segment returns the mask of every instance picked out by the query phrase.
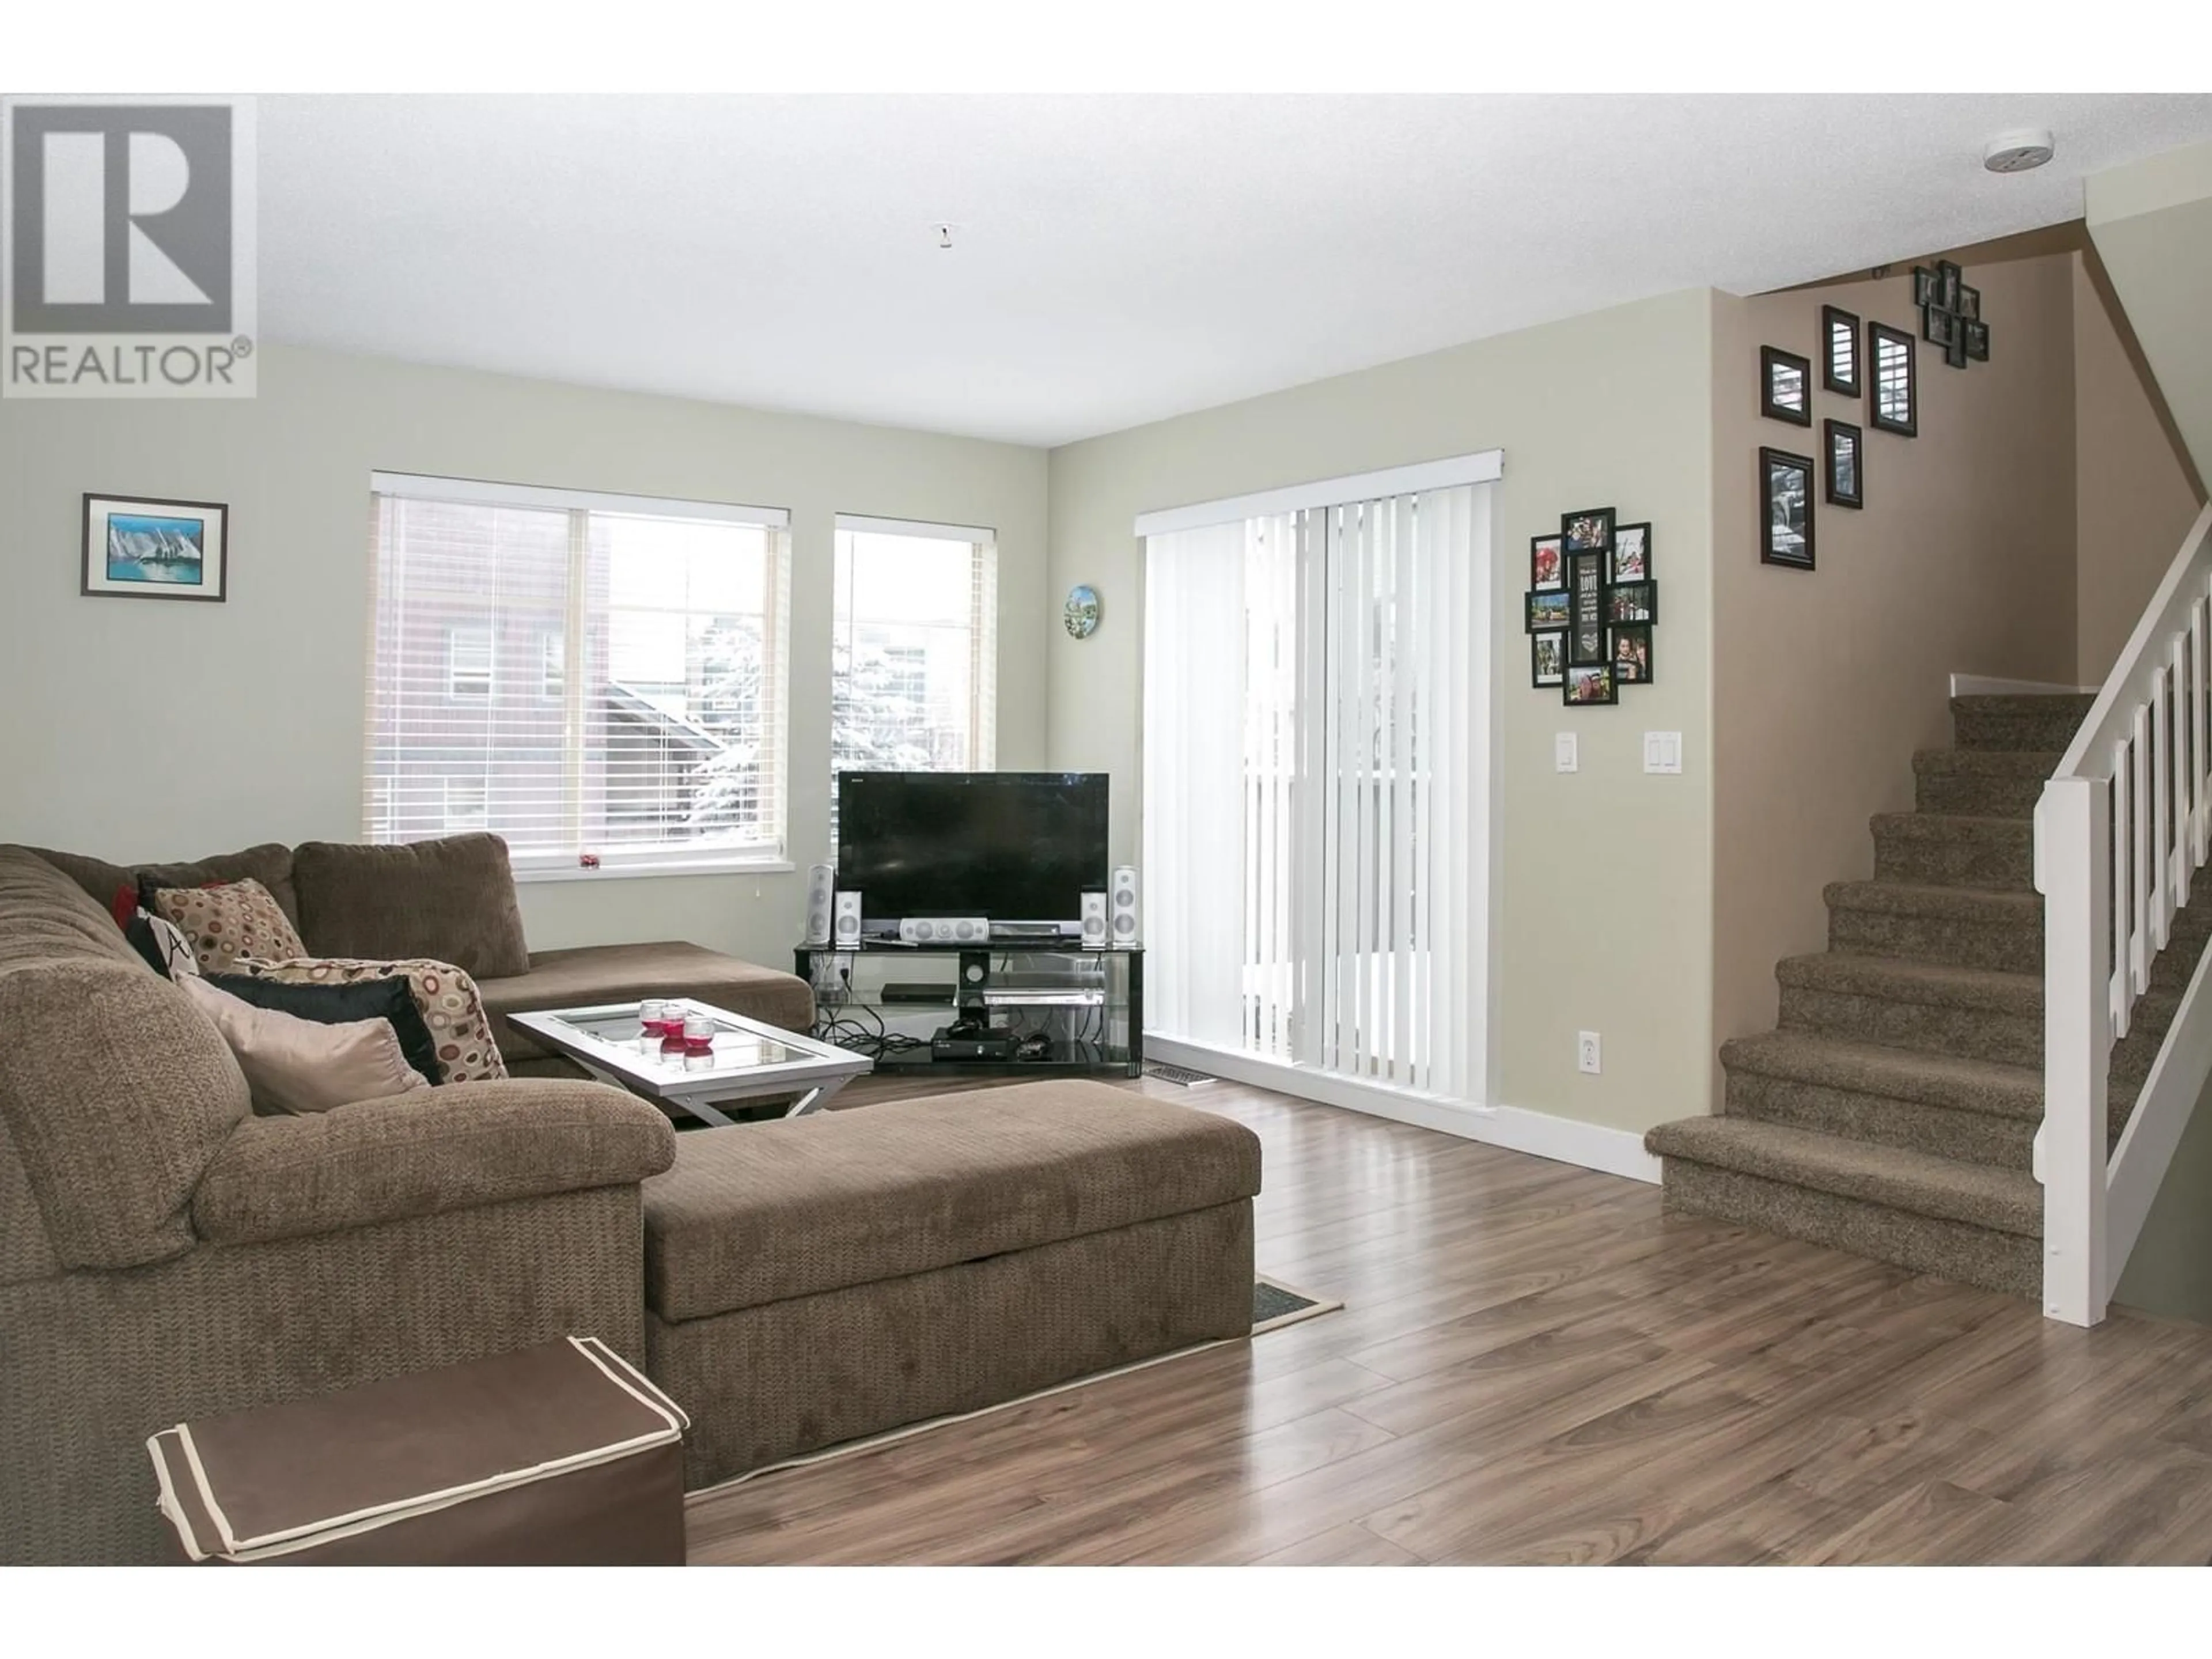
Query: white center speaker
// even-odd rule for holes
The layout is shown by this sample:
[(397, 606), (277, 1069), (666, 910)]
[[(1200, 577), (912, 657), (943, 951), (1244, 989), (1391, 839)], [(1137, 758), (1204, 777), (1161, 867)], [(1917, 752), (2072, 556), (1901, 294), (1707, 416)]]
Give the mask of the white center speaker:
[(902, 919), (899, 925), (899, 937), (905, 942), (918, 944), (951, 944), (988, 945), (991, 934), (988, 919), (979, 917)]
[(855, 890), (836, 892), (834, 901), (834, 923), (833, 941), (839, 948), (855, 948), (860, 944), (862, 919), (862, 894)]
[(1111, 944), (1117, 948), (1133, 948), (1139, 943), (1139, 905), (1137, 870), (1133, 866), (1117, 866), (1112, 872), (1109, 900), (1109, 928)]
[(1103, 949), (1109, 943), (1109, 896), (1104, 890), (1086, 890), (1082, 893), (1080, 901), (1081, 944), (1085, 949)]
[(806, 901), (805, 941), (810, 946), (827, 945), (831, 942), (834, 896), (834, 869), (827, 864), (816, 864), (810, 867)]

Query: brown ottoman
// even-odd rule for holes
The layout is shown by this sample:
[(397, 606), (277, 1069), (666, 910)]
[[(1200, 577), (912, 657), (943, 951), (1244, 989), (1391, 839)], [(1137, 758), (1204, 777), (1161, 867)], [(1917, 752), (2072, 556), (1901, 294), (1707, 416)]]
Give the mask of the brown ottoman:
[(162, 1431), (148, 1441), (175, 1560), (296, 1565), (680, 1565), (686, 1558), (680, 1447), (684, 1413), (601, 1341), (574, 1337), (507, 1354), (391, 1379), (313, 1399), (203, 1419)]
[(1261, 1146), (1253, 1133), (1233, 1121), (1095, 1083), (1067, 1080), (946, 1096), (682, 1135), (672, 1169), (645, 1182), (647, 1372), (692, 1413), (685, 1484), (695, 1489), (776, 1461), (939, 1415), (975, 1409), (1073, 1378), (1204, 1341), (1249, 1334), (1253, 1282), (1252, 1200), (1261, 1188)]

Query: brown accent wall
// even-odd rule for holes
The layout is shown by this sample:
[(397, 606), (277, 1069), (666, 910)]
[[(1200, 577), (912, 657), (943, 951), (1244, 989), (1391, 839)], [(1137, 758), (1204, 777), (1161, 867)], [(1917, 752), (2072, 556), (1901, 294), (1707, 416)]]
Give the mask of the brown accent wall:
[(2077, 562), (2077, 671), (2082, 684), (2099, 684), (2113, 665), (2202, 505), (2154, 410), (2095, 285), (2078, 257), (2074, 262)]
[[(1871, 875), (1870, 814), (1913, 805), (1912, 751), (1948, 744), (1948, 677), (1955, 672), (2069, 684), (2076, 683), (2075, 468), (2073, 255), (1983, 265), (1969, 271), (1993, 335), (1990, 361), (1953, 371), (1935, 346), (1918, 345), (1919, 435), (1911, 440), (1872, 429), (1867, 394), (1852, 400), (1818, 389), (1820, 307), (1826, 302), (1919, 334), (1907, 275), (1745, 299), (1714, 296), (1715, 1037), (1766, 1030), (1777, 1017), (1776, 960), (1826, 945), (1825, 884)], [(1759, 563), (1756, 462), (1762, 444), (1819, 458), (1823, 418), (1847, 419), (1864, 428), (1864, 510), (1815, 505), (1816, 571), (1807, 573)], [(1814, 360), (1814, 426), (1804, 429), (1759, 416), (1758, 375), (1760, 345), (1778, 345)]]

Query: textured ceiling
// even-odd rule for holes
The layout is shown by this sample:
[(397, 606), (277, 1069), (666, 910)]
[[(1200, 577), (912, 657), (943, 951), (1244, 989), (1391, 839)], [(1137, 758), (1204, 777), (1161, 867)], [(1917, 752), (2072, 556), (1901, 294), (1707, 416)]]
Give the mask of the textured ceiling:
[[(1054, 444), (1574, 313), (1694, 285), (1759, 291), (2078, 216), (2085, 174), (2212, 135), (2212, 96), (2013, 96), (410, 98), (264, 97), (259, 105), (261, 326), (276, 340), (1032, 443)], [(2024, 125), (2053, 129), (2058, 159), (2039, 173), (1998, 178), (1978, 165), (1988, 137)], [(938, 220), (960, 226), (948, 253), (930, 233)]]

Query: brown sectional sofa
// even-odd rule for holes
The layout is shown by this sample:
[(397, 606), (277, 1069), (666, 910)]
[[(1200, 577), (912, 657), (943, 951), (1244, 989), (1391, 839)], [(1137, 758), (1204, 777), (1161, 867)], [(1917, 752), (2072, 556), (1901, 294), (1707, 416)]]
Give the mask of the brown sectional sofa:
[(424, 937), (414, 909), (339, 902), (355, 878), (405, 872), (405, 850), (261, 847), (222, 859), (142, 869), (0, 845), (0, 1562), (152, 1561), (158, 1540), (144, 1438), (168, 1425), (520, 1348), (568, 1333), (594, 1334), (647, 1369), (692, 1415), (686, 1481), (695, 1487), (796, 1455), (1249, 1329), (1259, 1143), (1242, 1125), (1090, 1083), (1057, 1082), (687, 1133), (625, 1092), (559, 1075), (564, 1063), (517, 1041), (511, 1079), (349, 1105), (313, 1118), (256, 1118), (240, 1070), (210, 1021), (131, 951), (106, 908), (116, 889), (152, 868), (164, 885), (254, 876), (299, 920), (307, 946), (380, 957), (420, 953), (525, 970), (479, 977), (495, 1013), (654, 993), (690, 994), (803, 1029), (812, 1012), (803, 982), (684, 944), (528, 953), (506, 918), (505, 849), (435, 843), (436, 879), (477, 866), (436, 908), (453, 933)]

